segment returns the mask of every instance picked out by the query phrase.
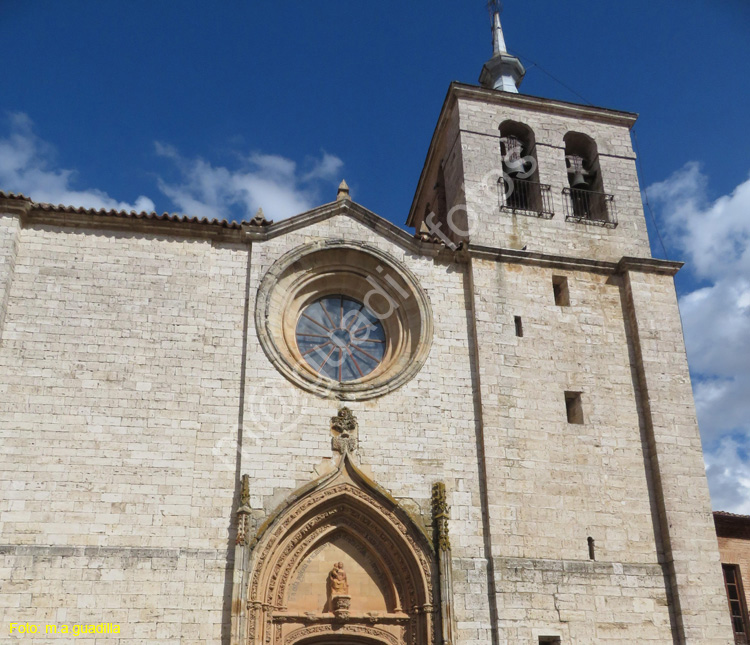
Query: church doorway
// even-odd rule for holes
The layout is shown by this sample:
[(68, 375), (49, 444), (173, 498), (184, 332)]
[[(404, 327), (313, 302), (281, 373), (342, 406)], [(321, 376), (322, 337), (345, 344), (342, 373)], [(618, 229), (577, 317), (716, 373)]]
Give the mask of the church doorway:
[(249, 558), (244, 623), (245, 636), (233, 640), (236, 644), (267, 645), (432, 645), (435, 641), (435, 594), (437, 574), (434, 552), (425, 532), (387, 495), (357, 469), (346, 452), (336, 470), (291, 497), (287, 505), (278, 511), (256, 543)]

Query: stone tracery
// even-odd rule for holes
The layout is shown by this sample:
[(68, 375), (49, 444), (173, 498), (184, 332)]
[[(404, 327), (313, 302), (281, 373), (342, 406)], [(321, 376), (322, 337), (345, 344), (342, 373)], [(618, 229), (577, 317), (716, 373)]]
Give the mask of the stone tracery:
[(289, 502), (267, 525), (256, 539), (252, 552), (244, 553), (243, 593), (235, 596), (232, 644), (291, 645), (343, 637), (347, 642), (401, 644), (434, 644), (434, 595), (437, 573), (433, 550), (428, 537), (391, 498), (359, 471), (345, 451), (336, 470), (290, 498)]

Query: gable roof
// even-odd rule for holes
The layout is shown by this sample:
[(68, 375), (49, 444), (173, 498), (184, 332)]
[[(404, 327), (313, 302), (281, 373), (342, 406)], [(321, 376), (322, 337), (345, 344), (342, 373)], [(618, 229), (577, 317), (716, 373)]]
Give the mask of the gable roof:
[(248, 229), (248, 236), (252, 239), (262, 240), (271, 239), (287, 233), (301, 229), (337, 216), (347, 216), (391, 241), (417, 253), (428, 254), (433, 254), (445, 246), (441, 243), (430, 241), (424, 241), (411, 235), (388, 220), (359, 204), (349, 199), (342, 199), (316, 207), (308, 211), (284, 220), (274, 223), (262, 228)]
[[(36, 202), (22, 194), (0, 191), (0, 202), (5, 202), (6, 207), (13, 205), (14, 209), (35, 216), (77, 216), (88, 219), (85, 223), (109, 227), (117, 219), (119, 226), (141, 222), (157, 222), (173, 225), (188, 225), (191, 229), (200, 228), (244, 233), (247, 239), (261, 241), (271, 239), (341, 215), (349, 217), (391, 241), (413, 252), (426, 255), (434, 255), (446, 247), (437, 240), (426, 240), (415, 237), (389, 221), (348, 198), (336, 200), (275, 223), (264, 218), (261, 212), (250, 220), (233, 221), (171, 213), (141, 212), (111, 209), (97, 209)], [(63, 223), (68, 225), (79, 223), (66, 218)]]

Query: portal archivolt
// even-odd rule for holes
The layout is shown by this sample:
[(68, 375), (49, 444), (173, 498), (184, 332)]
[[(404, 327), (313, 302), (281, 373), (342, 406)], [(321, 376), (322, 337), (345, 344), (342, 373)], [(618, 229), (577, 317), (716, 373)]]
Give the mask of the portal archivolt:
[(345, 644), (426, 645), (434, 644), (435, 593), (437, 574), (434, 554), (428, 538), (399, 506), (356, 468), (345, 451), (336, 470), (292, 496), (286, 505), (269, 523), (244, 557), (246, 562), (236, 580), (247, 593), (235, 594), (233, 642), (244, 645), (308, 645), (328, 643)]

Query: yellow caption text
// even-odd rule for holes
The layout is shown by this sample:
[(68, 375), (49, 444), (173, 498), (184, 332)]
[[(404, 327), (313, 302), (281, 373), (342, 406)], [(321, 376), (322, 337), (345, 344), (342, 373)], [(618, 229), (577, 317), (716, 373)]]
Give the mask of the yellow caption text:
[(47, 635), (59, 635), (77, 636), (111, 634), (120, 634), (120, 625), (111, 623), (87, 624), (49, 624), (39, 625), (31, 623), (20, 623), (10, 622), (10, 634), (23, 636), (44, 634)]

